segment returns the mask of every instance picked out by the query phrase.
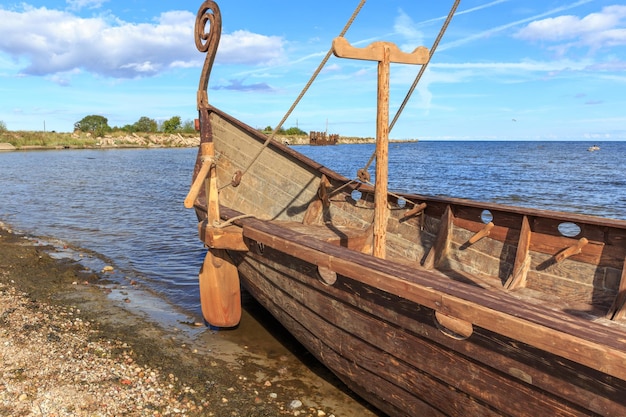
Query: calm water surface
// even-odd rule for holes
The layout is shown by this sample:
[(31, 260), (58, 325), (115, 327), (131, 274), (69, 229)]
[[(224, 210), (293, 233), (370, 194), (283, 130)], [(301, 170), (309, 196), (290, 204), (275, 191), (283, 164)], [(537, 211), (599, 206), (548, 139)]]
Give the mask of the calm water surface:
[[(197, 149), (129, 149), (125, 150), (70, 150), (14, 152), (0, 153), (0, 220), (21, 231), (57, 239), (95, 254), (93, 262), (110, 263), (124, 276), (137, 280), (175, 305), (191, 312), (198, 312), (197, 275), (205, 252), (198, 238), (194, 211), (183, 209), (183, 201), (188, 190)], [(587, 142), (419, 142), (390, 144), (390, 189), (433, 195), (445, 195), (524, 206), (559, 210), (626, 219), (626, 143), (616, 142), (599, 143), (601, 151), (587, 152)], [(364, 166), (374, 149), (374, 145), (340, 145), (329, 147), (299, 146), (295, 149), (350, 178), (354, 177), (357, 169)]]

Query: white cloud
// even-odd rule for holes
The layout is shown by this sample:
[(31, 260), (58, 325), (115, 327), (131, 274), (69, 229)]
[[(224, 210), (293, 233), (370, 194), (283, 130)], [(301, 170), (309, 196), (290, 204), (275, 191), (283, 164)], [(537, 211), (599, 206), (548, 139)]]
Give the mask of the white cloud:
[[(107, 16), (88, 18), (78, 17), (70, 12), (26, 6), (17, 12), (0, 7), (0, 53), (6, 54), (15, 61), (28, 62), (21, 67), (21, 72), (28, 75), (47, 76), (60, 73), (65, 75), (49, 78), (62, 80), (63, 85), (67, 83), (67, 75), (78, 69), (104, 77), (127, 78), (151, 76), (172, 68), (182, 68), (201, 65), (203, 57), (196, 49), (193, 39), (194, 15), (187, 11), (172, 11), (163, 13), (157, 17), (153, 23), (129, 23)], [(282, 38), (257, 34), (246, 31), (237, 31), (231, 34), (223, 34), (216, 62), (224, 64), (270, 64), (283, 60), (284, 51)], [(81, 5), (87, 5), (89, 1), (81, 1)]]
[(399, 47), (406, 52), (412, 52), (417, 47), (424, 44), (424, 37), (422, 32), (416, 29), (416, 23), (404, 12), (400, 10), (398, 15), (395, 20), (394, 25), (394, 31), (405, 39), (405, 43)]
[(537, 41), (557, 42), (568, 41), (561, 49), (565, 50), (575, 46), (585, 46), (593, 50), (611, 46), (626, 45), (626, 28), (623, 21), (626, 17), (626, 6), (615, 5), (604, 7), (599, 13), (592, 13), (582, 18), (572, 15), (566, 15), (534, 21), (529, 24), (517, 33), (516, 37), (524, 40)]
[(101, 7), (103, 3), (105, 3), (109, 0), (66, 0), (69, 10), (80, 10), (85, 8), (92, 9), (96, 9)]
[(275, 36), (266, 36), (242, 30), (238, 30), (229, 35), (223, 35), (220, 41), (220, 47), (218, 52), (218, 56), (221, 62), (231, 64), (277, 64), (283, 61), (285, 52), (284, 51), (282, 38)]

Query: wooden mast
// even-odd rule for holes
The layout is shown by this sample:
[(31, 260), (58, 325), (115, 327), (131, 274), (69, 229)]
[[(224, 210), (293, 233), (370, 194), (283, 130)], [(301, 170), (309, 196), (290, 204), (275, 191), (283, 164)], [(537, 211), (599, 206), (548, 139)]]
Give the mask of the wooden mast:
[(373, 229), (373, 255), (380, 258), (386, 258), (386, 229), (389, 212), (387, 199), (388, 185), (388, 144), (389, 122), (389, 81), (390, 63), (419, 64), (423, 65), (428, 62), (429, 56), (428, 49), (424, 47), (418, 47), (411, 53), (402, 52), (395, 44), (387, 42), (375, 42), (363, 48), (354, 48), (344, 37), (338, 37), (333, 40), (333, 54), (340, 58), (345, 58), (374, 61), (378, 62), (377, 118), (376, 139), (376, 167), (375, 190), (375, 209)]

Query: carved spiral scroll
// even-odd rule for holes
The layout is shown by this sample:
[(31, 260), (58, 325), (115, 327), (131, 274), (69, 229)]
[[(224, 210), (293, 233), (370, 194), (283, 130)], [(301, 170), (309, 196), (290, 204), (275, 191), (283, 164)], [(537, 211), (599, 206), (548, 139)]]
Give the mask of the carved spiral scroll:
[[(197, 103), (198, 109), (207, 108), (208, 104), (208, 97), (207, 90), (211, 69), (215, 58), (221, 35), (221, 14), (218, 6), (213, 0), (206, 0), (199, 8), (195, 24), (195, 41), (197, 49), (203, 53), (207, 53), (200, 78), (197, 96)], [(207, 32), (207, 23), (209, 27)]]

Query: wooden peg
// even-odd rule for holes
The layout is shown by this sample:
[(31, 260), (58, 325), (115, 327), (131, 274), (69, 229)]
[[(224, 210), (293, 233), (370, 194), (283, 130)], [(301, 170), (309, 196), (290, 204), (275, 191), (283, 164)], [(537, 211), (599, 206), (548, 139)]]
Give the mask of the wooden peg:
[(494, 222), (489, 222), (479, 231), (472, 236), (468, 241), (468, 244), (473, 244), (477, 242), (481, 239), (489, 235), (491, 230), (494, 226)]
[(201, 146), (202, 163), (201, 168), (196, 177), (184, 202), (184, 208), (192, 208), (205, 180), (206, 179), (213, 164), (213, 158), (214, 152), (213, 147), (213, 143), (203, 143)]
[(426, 203), (420, 203), (422, 204), (417, 204), (411, 209), (404, 213), (403, 218), (404, 219), (420, 214), (426, 209), (427, 205)]
[(574, 245), (570, 246), (570, 247), (565, 249), (554, 256), (555, 262), (560, 262), (574, 255), (581, 253), (583, 247), (588, 244), (588, 240), (583, 237)]

